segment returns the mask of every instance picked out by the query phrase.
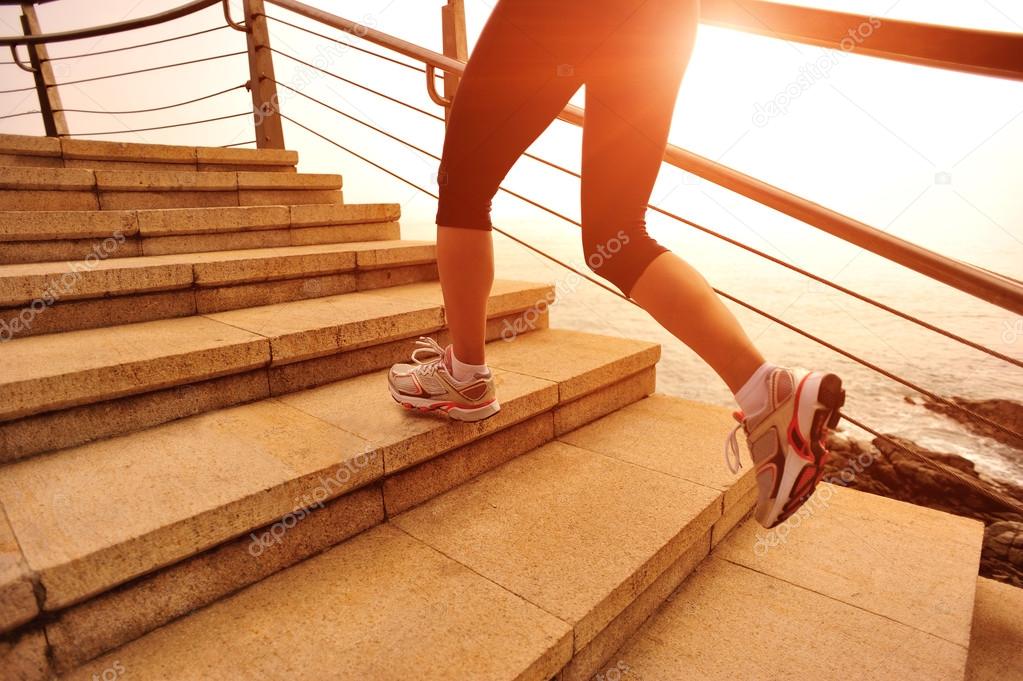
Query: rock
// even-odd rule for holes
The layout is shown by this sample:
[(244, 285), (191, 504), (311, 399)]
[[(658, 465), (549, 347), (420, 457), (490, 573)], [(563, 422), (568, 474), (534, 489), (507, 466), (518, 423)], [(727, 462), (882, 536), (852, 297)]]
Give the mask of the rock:
[[(1023, 404), (1009, 399), (987, 399), (975, 400), (959, 397), (952, 397), (951, 401), (1009, 429), (1017, 433), (1023, 433)], [(943, 414), (964, 425), (972, 432), (989, 437), (1023, 452), (1023, 441), (998, 429), (972, 418), (944, 403), (925, 397), (922, 404), (927, 409)]]
[[(825, 467), (824, 480), (859, 490), (979, 520), (985, 523), (985, 541), (981, 559), (980, 575), (1023, 587), (1023, 515), (977, 490), (972, 484), (935, 468), (879, 437), (864, 442), (839, 431), (830, 433), (828, 444), (831, 456)], [(885, 435), (891, 440), (931, 460), (952, 468), (972, 482), (1023, 503), (1023, 489), (1009, 483), (994, 485), (981, 478), (972, 462), (956, 454), (927, 450), (899, 436)]]
[(1018, 587), (1023, 587), (1023, 522), (1000, 521), (991, 524), (985, 528), (984, 548), (982, 553), (981, 574), (1011, 583)]

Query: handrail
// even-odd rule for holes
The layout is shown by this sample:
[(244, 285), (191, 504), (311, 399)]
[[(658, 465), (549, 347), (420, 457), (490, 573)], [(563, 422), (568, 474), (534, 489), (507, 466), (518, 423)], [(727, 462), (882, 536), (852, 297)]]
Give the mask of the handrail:
[(946, 26), (797, 6), (764, 0), (701, 0), (701, 21), (713, 25), (806, 44), (849, 51), (879, 58), (982, 75), (1023, 80), (1023, 34)]
[(25, 44), (26, 45), (68, 41), (84, 38), (108, 35), (124, 31), (153, 26), (180, 18), (207, 8), (223, 1), (221, 0), (194, 0), (186, 4), (157, 14), (99, 26), (62, 32), (33, 35), (24, 35), (4, 36), (0, 37), (0, 46)]
[[(1023, 314), (1023, 286), (1011, 279), (940, 254), (877, 229), (864, 223), (689, 151), (669, 144), (665, 150), (664, 162), (704, 178), (844, 240), (957, 289), (1018, 314)], [(359, 37), (461, 77), (465, 63), (295, 0), (266, 0), (267, 2), (337, 29), (354, 33), (357, 29)], [(584, 109), (569, 104), (558, 116), (561, 120), (582, 126), (584, 118)]]

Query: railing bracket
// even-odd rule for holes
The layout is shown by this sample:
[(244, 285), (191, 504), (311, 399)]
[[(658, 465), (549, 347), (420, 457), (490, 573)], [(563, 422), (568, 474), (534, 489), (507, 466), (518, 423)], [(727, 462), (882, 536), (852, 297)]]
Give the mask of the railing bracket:
[(435, 65), (427, 63), (425, 66), (426, 68), (427, 90), (431, 100), (436, 104), (448, 108), (451, 104), (451, 100), (442, 96), (436, 91), (435, 78)]
[(240, 32), (249, 33), (251, 29), (245, 24), (238, 24), (232, 19), (229, 0), (223, 0), (222, 4), (225, 20), (230, 27)]
[(10, 47), (14, 62), (18, 67), (27, 72), (32, 73), (36, 73), (36, 68), (31, 66), (27, 66), (22, 63), (17, 52), (17, 44), (11, 44)]

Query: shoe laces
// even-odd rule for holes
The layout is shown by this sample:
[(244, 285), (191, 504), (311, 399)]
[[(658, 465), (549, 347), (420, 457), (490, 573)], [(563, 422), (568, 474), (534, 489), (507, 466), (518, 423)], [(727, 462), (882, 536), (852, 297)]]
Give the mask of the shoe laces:
[(733, 474), (737, 474), (742, 467), (739, 445), (736, 437), (739, 430), (744, 427), (745, 414), (740, 410), (732, 412), (732, 416), (739, 422), (737, 426), (733, 428), (725, 442), (724, 454), (725, 462), (729, 469)]
[[(415, 369), (425, 375), (433, 375), (443, 364), (443, 358), (446, 350), (442, 347), (432, 338), (424, 336), (420, 336), (416, 342), (417, 347), (412, 351), (411, 356), (412, 360), (418, 365)], [(420, 355), (424, 353), (431, 356), (426, 359), (422, 359)]]

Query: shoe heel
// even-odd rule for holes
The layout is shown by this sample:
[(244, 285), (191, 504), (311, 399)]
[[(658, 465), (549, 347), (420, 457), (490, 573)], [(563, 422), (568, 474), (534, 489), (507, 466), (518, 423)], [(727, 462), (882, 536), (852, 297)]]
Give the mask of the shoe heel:
[(829, 410), (829, 416), (826, 426), (833, 430), (837, 425), (840, 417), (839, 412), (845, 401), (845, 392), (842, 388), (842, 381), (836, 374), (827, 373), (821, 380), (818, 395), (818, 402)]
[(448, 415), (452, 418), (456, 420), (467, 422), (479, 421), (495, 414), (500, 410), (499, 400), (495, 399), (487, 405), (473, 409), (455, 408), (448, 410)]

